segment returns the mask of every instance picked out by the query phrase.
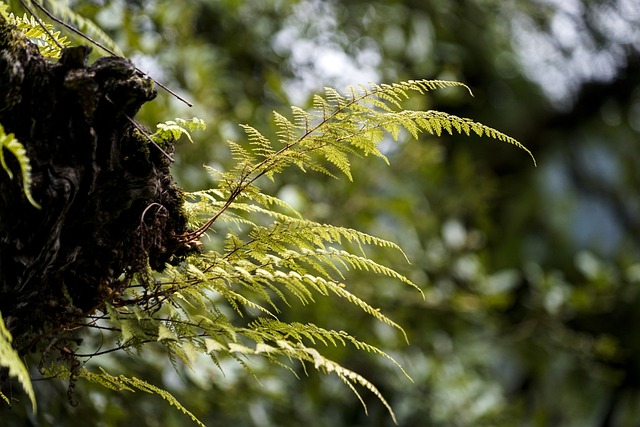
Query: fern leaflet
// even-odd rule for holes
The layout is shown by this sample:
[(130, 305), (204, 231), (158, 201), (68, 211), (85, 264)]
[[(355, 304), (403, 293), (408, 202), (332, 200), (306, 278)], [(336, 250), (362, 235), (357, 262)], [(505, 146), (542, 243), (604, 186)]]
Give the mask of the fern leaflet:
[[(0, 366), (8, 369), (9, 376), (15, 377), (26, 392), (31, 401), (33, 410), (36, 411), (36, 401), (30, 378), (27, 369), (20, 358), (18, 354), (12, 347), (12, 337), (9, 331), (6, 327), (3, 319), (0, 313)], [(10, 403), (8, 399), (4, 394), (0, 392), (0, 396), (8, 403)]]
[(91, 382), (101, 385), (112, 390), (119, 391), (123, 390), (133, 392), (136, 390), (158, 395), (163, 399), (186, 415), (190, 417), (192, 421), (203, 427), (207, 427), (201, 421), (181, 404), (172, 394), (165, 390), (138, 378), (134, 377), (129, 377), (122, 375), (114, 376), (110, 374), (105, 370), (101, 368), (99, 373), (93, 373), (86, 370), (82, 370), (79, 376), (86, 379)]
[(4, 151), (5, 149), (15, 156), (18, 161), (20, 168), (23, 187), (23, 191), (30, 204), (39, 209), (40, 205), (33, 199), (30, 188), (32, 180), (30, 162), (28, 158), (24, 146), (15, 138), (14, 133), (6, 134), (2, 125), (0, 123), (0, 163), (2, 167), (7, 173), (12, 180), (13, 174), (7, 164), (4, 155)]

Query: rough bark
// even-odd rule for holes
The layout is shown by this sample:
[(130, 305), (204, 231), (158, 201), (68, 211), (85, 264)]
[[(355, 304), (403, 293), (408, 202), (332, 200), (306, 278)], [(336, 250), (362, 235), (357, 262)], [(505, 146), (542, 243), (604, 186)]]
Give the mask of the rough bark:
[[(81, 46), (64, 50), (61, 59), (55, 62), (43, 58), (36, 47), (19, 32), (0, 21), (0, 123), (25, 146), (33, 171), (32, 193), (42, 208), (36, 210), (25, 198), (19, 183), (0, 170), (0, 310), (20, 353), (47, 347), (68, 328), (121, 292), (136, 274), (145, 274), (150, 266), (159, 270), (180, 251), (179, 237), (187, 228), (182, 208), (182, 194), (170, 175), (168, 158), (146, 140), (129, 121), (144, 103), (156, 96), (153, 82), (139, 73), (129, 61), (115, 57), (104, 57), (87, 66), (90, 48)], [(173, 141), (166, 149), (173, 150)]]

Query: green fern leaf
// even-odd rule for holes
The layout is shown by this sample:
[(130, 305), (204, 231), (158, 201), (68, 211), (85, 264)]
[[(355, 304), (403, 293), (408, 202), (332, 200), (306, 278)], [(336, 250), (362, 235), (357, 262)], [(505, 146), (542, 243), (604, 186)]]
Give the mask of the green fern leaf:
[(14, 25), (32, 42), (39, 48), (40, 52), (44, 57), (56, 59), (60, 58), (61, 54), (61, 47), (66, 47), (70, 44), (66, 37), (62, 37), (59, 31), (56, 31), (52, 25), (40, 22), (34, 17), (25, 14), (22, 18), (16, 16), (12, 13), (7, 13), (6, 5), (0, 12), (2, 16), (9, 24)]
[(68, 2), (58, 1), (51, 1), (47, 2), (51, 10), (54, 15), (76, 27), (78, 30), (88, 34), (93, 38), (117, 55), (123, 57), (125, 56), (114, 40), (95, 23), (91, 20), (77, 13), (70, 7)]
[[(31, 401), (34, 412), (36, 411), (36, 400), (27, 368), (26, 368), (17, 352), (12, 348), (12, 337), (9, 331), (6, 327), (0, 312), (0, 366), (8, 369), (9, 376), (17, 378), (18, 381), (25, 391)], [(8, 404), (10, 402), (3, 393), (0, 394)]]
[(177, 140), (184, 135), (193, 144), (193, 140), (190, 133), (196, 130), (206, 130), (206, 123), (201, 119), (195, 117), (187, 120), (179, 118), (162, 123), (157, 124), (157, 131), (149, 136), (151, 140), (159, 144), (161, 144), (169, 140)]
[(183, 406), (172, 394), (165, 390), (138, 378), (134, 377), (129, 377), (122, 375), (114, 376), (110, 374), (102, 368), (100, 368), (100, 373), (93, 373), (86, 370), (82, 370), (79, 376), (86, 379), (91, 382), (105, 387), (109, 389), (118, 391), (123, 390), (133, 392), (136, 390), (157, 395), (186, 415), (193, 421), (202, 427), (206, 427), (197, 417)]
[(287, 350), (293, 349), (297, 350), (298, 358), (305, 359), (313, 363), (315, 369), (328, 374), (334, 374), (350, 388), (358, 398), (363, 406), (365, 413), (369, 413), (366, 405), (359, 392), (355, 389), (354, 384), (359, 385), (370, 391), (385, 407), (389, 413), (394, 423), (398, 424), (396, 416), (392, 408), (376, 387), (368, 380), (355, 372), (345, 368), (338, 364), (323, 356), (315, 348), (309, 348), (299, 344), (294, 347), (284, 340), (279, 340), (277, 343)]
[(2, 167), (7, 173), (12, 180), (13, 174), (7, 164), (4, 155), (4, 151), (5, 149), (12, 153), (18, 161), (20, 168), (24, 194), (31, 205), (39, 209), (42, 207), (33, 199), (30, 188), (32, 181), (30, 162), (28, 158), (24, 146), (15, 138), (14, 133), (6, 134), (2, 125), (0, 125), (0, 163)]
[(463, 118), (448, 114), (443, 112), (430, 110), (425, 112), (421, 111), (404, 110), (398, 114), (410, 119), (417, 124), (420, 128), (440, 137), (443, 129), (452, 135), (454, 130), (460, 134), (470, 135), (470, 130), (472, 130), (479, 136), (484, 136), (514, 145), (527, 153), (531, 158), (535, 167), (537, 163), (533, 153), (517, 140), (495, 129), (467, 118)]
[(0, 15), (5, 21), (9, 22), (10, 18), (11, 20), (11, 15), (9, 11), (9, 7), (4, 1), (0, 1)]

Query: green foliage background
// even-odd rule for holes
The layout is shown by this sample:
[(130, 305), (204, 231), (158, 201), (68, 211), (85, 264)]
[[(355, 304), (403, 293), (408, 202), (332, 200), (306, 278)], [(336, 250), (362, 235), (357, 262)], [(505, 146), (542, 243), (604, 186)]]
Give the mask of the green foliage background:
[[(634, 332), (639, 324), (638, 162), (640, 122), (640, 59), (637, 45), (640, 9), (634, 2), (481, 0), (375, 1), (205, 0), (193, 1), (69, 1), (78, 14), (94, 19), (138, 66), (195, 103), (191, 109), (164, 94), (137, 116), (151, 127), (174, 117), (203, 117), (209, 126), (193, 143), (178, 146), (174, 171), (181, 184), (192, 191), (213, 185), (201, 164), (228, 167), (230, 160), (224, 141), (242, 134), (237, 122), (265, 130), (273, 109), (283, 111), (326, 86), (431, 78), (462, 81), (473, 89), (474, 99), (452, 89), (414, 100), (408, 109), (437, 109), (475, 119), (511, 135), (533, 150), (540, 166), (534, 170), (527, 156), (505, 145), (458, 137), (407, 142), (385, 148), (390, 166), (374, 158), (352, 162), (353, 183), (317, 174), (288, 173), (265, 189), (279, 195), (311, 219), (364, 231), (400, 243), (413, 264), (388, 259), (425, 291), (426, 299), (389, 279), (371, 284), (369, 276), (351, 278), (361, 295), (406, 328), (410, 345), (384, 325), (333, 303), (292, 307), (282, 320), (317, 323), (352, 332), (358, 339), (376, 344), (398, 360), (415, 382), (409, 381), (384, 359), (338, 347), (330, 356), (371, 380), (391, 403), (402, 426), (565, 426), (632, 425), (636, 422), (640, 382), (640, 349)], [(223, 362), (223, 372), (196, 364), (196, 372), (185, 370), (180, 378), (152, 348), (145, 355), (147, 365), (125, 355), (114, 355), (105, 363), (167, 388), (206, 425), (269, 426), (357, 426), (392, 425), (384, 407), (371, 396), (368, 417), (355, 397), (340, 382), (300, 371), (301, 381), (283, 369), (254, 363), (260, 383), (232, 362)], [(81, 383), (76, 387), (77, 408), (66, 404), (66, 385), (37, 380), (34, 384), (40, 412), (32, 416), (28, 398), (10, 410), (9, 425), (63, 425), (82, 418), (96, 425), (170, 426), (187, 424), (189, 419), (157, 398), (141, 393), (113, 393)]]

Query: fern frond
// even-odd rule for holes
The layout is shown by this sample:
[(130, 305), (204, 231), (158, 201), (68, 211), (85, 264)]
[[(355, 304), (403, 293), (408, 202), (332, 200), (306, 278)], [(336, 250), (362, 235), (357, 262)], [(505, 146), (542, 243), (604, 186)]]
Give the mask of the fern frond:
[[(479, 136), (486, 136), (490, 138), (511, 144), (525, 151), (531, 158), (535, 166), (537, 164), (534, 154), (517, 140), (489, 126), (479, 123), (467, 118), (463, 118), (443, 112), (430, 110), (428, 111), (418, 111), (406, 110), (396, 114), (408, 118), (410, 122), (403, 121), (403, 124), (413, 122), (422, 130), (424, 130), (433, 135), (442, 136), (443, 130), (451, 135), (455, 132), (469, 136), (472, 131)], [(405, 125), (409, 129), (410, 125)]]
[[(279, 113), (274, 111), (273, 113), (274, 117), (274, 122), (277, 128), (277, 134), (279, 138), (279, 142), (284, 145), (295, 138), (296, 131), (300, 129), (305, 129), (305, 126), (301, 127), (300, 123), (296, 124), (293, 123), (288, 119)], [(296, 110), (292, 108), (292, 112), (294, 115), (294, 120), (299, 121), (300, 117), (296, 118)]]
[[(271, 147), (271, 141), (260, 132), (252, 126), (246, 125), (241, 125), (246, 134), (248, 138), (249, 143), (253, 146), (252, 151), (260, 157), (268, 158), (276, 152)], [(281, 121), (280, 122), (280, 127), (284, 126), (288, 126)], [(276, 121), (280, 117), (284, 118), (281, 116), (276, 115), (275, 117)], [(281, 127), (280, 132), (286, 133), (286, 127), (283, 131)]]
[(242, 126), (252, 148), (246, 149), (237, 143), (230, 143), (232, 154), (238, 165), (232, 174), (225, 176), (225, 182), (234, 182), (238, 193), (262, 176), (271, 178), (292, 164), (331, 174), (324, 166), (314, 160), (314, 156), (322, 158), (351, 179), (349, 157), (361, 153), (365, 156), (371, 154), (387, 160), (378, 147), (387, 131), (397, 140), (401, 128), (406, 129), (415, 139), (422, 130), (441, 137), (443, 130), (451, 134), (453, 130), (468, 135), (470, 131), (512, 144), (524, 150), (533, 158), (532, 153), (516, 140), (488, 126), (441, 112), (436, 111), (418, 112), (402, 110), (400, 102), (409, 97), (410, 92), (424, 93), (448, 87), (461, 87), (470, 90), (464, 83), (437, 80), (412, 80), (400, 83), (351, 87), (347, 89), (348, 96), (343, 96), (332, 88), (325, 88), (325, 97), (317, 95), (313, 98), (313, 114), (292, 107), (293, 121), (277, 113), (273, 115), (280, 148), (276, 150), (275, 145), (259, 131), (247, 125)]
[(114, 40), (93, 21), (77, 13), (69, 7), (68, 2), (56, 1), (46, 1), (41, 3), (46, 4), (50, 9), (53, 14), (62, 20), (75, 27), (76, 29), (89, 35), (101, 44), (109, 49), (117, 55), (123, 57), (125, 56)]
[[(284, 267), (296, 268), (287, 272), (279, 269), (268, 269), (272, 267), (262, 262), (259, 266), (243, 260), (242, 267), (235, 266), (233, 262), (227, 263), (219, 262), (215, 269), (210, 269), (219, 279), (223, 277), (227, 284), (223, 287), (218, 284), (216, 280), (210, 280), (211, 288), (220, 292), (225, 298), (229, 298), (228, 294), (233, 293), (229, 303), (235, 302), (239, 297), (229, 287), (234, 283), (245, 286), (248, 292), (252, 292), (258, 295), (274, 308), (275, 302), (266, 291), (267, 289), (275, 291), (275, 286), (280, 285), (295, 295), (304, 303), (312, 299), (309, 289), (325, 296), (333, 294), (349, 302), (374, 318), (400, 331), (407, 341), (406, 334), (401, 326), (354, 294), (346, 290), (346, 286), (342, 283), (333, 279), (325, 272), (324, 277), (316, 276), (304, 272), (304, 266), (295, 261), (296, 254), (289, 252), (288, 258), (269, 258), (279, 260)], [(308, 251), (305, 256), (299, 257), (306, 261), (314, 257), (321, 257), (326, 260), (323, 254), (316, 255), (313, 251)], [(260, 306), (251, 306), (267, 313), (273, 318), (277, 318)], [(276, 291), (277, 296), (283, 298), (282, 294)], [(403, 278), (405, 282), (412, 283), (408, 279)], [(233, 271), (229, 271), (231, 267)]]
[[(273, 222), (269, 227), (255, 227), (248, 233), (251, 240), (248, 244), (231, 247), (234, 252), (240, 249), (251, 252), (267, 253), (274, 252), (281, 255), (288, 253), (292, 247), (313, 252), (324, 253), (317, 250), (326, 250), (328, 245), (336, 244), (341, 246), (343, 241), (353, 244), (364, 254), (364, 245), (371, 245), (399, 251), (408, 262), (407, 256), (397, 244), (353, 229), (318, 223), (312, 221), (287, 217), (278, 217), (278, 221)], [(276, 216), (271, 212), (269, 216)]]
[(386, 358), (396, 366), (407, 378), (411, 380), (411, 378), (408, 374), (396, 360), (388, 354), (380, 349), (357, 339), (344, 331), (327, 330), (311, 323), (303, 324), (295, 322), (287, 323), (274, 319), (259, 318), (249, 324), (250, 329), (263, 333), (273, 339), (294, 339), (299, 343), (304, 344), (303, 340), (306, 339), (314, 345), (319, 342), (326, 346), (330, 345), (336, 347), (340, 345), (345, 346), (349, 343), (359, 350), (363, 350), (370, 353)]
[(380, 350), (359, 341), (345, 333), (324, 330), (311, 324), (288, 324), (274, 320), (258, 319), (242, 330), (243, 335), (256, 343), (254, 348), (237, 342), (233, 342), (226, 345), (211, 339), (205, 340), (205, 345), (209, 352), (227, 351), (233, 354), (246, 356), (257, 355), (261, 356), (272, 362), (289, 369), (289, 367), (278, 361), (279, 357), (302, 362), (312, 363), (315, 369), (326, 374), (334, 374), (350, 387), (361, 402), (366, 412), (367, 406), (354, 385), (359, 385), (373, 393), (385, 407), (396, 424), (397, 420), (392, 408), (376, 387), (364, 377), (340, 365), (325, 357), (316, 349), (302, 344), (303, 337), (312, 340), (317, 339), (325, 344), (330, 342), (334, 345), (339, 342), (344, 345), (347, 341), (353, 344), (359, 349), (371, 352), (387, 358), (397, 365), (393, 359)]
[(400, 274), (394, 270), (367, 258), (352, 254), (343, 250), (337, 250), (332, 248), (328, 251), (338, 259), (346, 261), (352, 268), (363, 271), (369, 271), (395, 279), (411, 286), (422, 293), (422, 290), (414, 283), (406, 277)]
[(32, 182), (31, 169), (30, 162), (24, 147), (15, 137), (13, 133), (6, 134), (3, 126), (0, 123), (0, 164), (12, 180), (13, 174), (7, 164), (4, 155), (4, 149), (8, 150), (18, 161), (20, 168), (24, 194), (31, 205), (39, 209), (41, 208), (40, 206), (33, 198), (30, 187)]
[(329, 374), (334, 374), (350, 388), (358, 398), (363, 406), (365, 413), (369, 414), (366, 404), (357, 390), (355, 389), (354, 384), (361, 386), (368, 390), (384, 405), (391, 417), (394, 423), (398, 424), (396, 416), (390, 405), (375, 386), (364, 377), (323, 356), (320, 352), (313, 348), (306, 347), (301, 344), (293, 346), (284, 340), (280, 340), (276, 343), (288, 352), (295, 354), (297, 359), (306, 360), (314, 364), (314, 368), (319, 371)]
[(123, 390), (133, 392), (137, 390), (143, 392), (157, 395), (186, 415), (193, 421), (202, 427), (206, 427), (197, 417), (183, 406), (172, 394), (165, 390), (138, 378), (134, 377), (129, 377), (122, 375), (114, 376), (110, 374), (101, 367), (99, 373), (94, 373), (87, 370), (82, 370), (78, 376), (91, 382), (112, 390), (119, 391)]
[(173, 120), (157, 124), (157, 131), (149, 136), (151, 140), (159, 144), (163, 143), (170, 140), (174, 140), (177, 141), (183, 135), (193, 144), (193, 140), (190, 133), (196, 130), (206, 130), (206, 124), (203, 119), (195, 118), (189, 119), (185, 119), (177, 118)]
[(5, 21), (9, 22), (11, 15), (9, 11), (9, 5), (4, 2), (5, 1), (0, 1), (0, 15)]
[[(36, 410), (36, 399), (28, 371), (17, 352), (12, 348), (12, 336), (6, 326), (0, 312), (0, 365), (4, 368), (8, 369), (8, 375), (16, 378), (27, 394), (31, 402), (34, 413)], [(4, 394), (0, 393), (4, 400), (9, 404), (10, 402)]]
[[(307, 133), (310, 129), (313, 123), (317, 120), (314, 115), (298, 107), (292, 106), (291, 109), (292, 113), (295, 123), (295, 127), (302, 132)], [(289, 140), (289, 141), (294, 139), (294, 134)]]
[[(62, 36), (60, 31), (56, 31), (52, 25), (40, 22), (33, 16), (29, 17), (26, 13), (22, 18), (11, 13), (7, 13), (6, 6), (3, 10), (2, 15), (10, 25), (14, 25), (32, 42), (39, 48), (40, 52), (44, 57), (56, 59), (60, 58), (61, 54), (61, 47), (68, 47), (70, 44), (66, 37)], [(47, 30), (43, 29), (43, 25)]]

